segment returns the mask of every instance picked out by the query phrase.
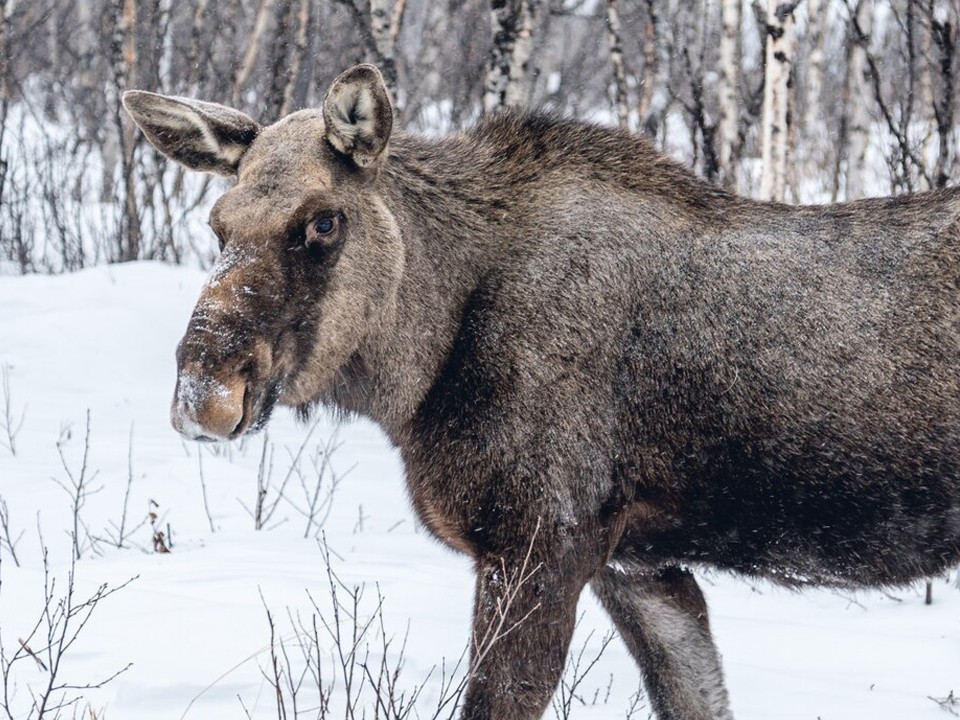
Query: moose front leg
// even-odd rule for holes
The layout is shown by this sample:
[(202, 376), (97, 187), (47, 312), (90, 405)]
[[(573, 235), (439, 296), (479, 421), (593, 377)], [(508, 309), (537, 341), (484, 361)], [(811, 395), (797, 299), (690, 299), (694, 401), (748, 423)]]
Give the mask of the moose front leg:
[(488, 557), (478, 561), (470, 673), (461, 720), (536, 720), (542, 716), (560, 679), (574, 628), (577, 602), (586, 580), (576, 580), (583, 573), (573, 572), (563, 573), (564, 563), (554, 559), (537, 562), (529, 555), (520, 558)]
[(647, 689), (660, 720), (732, 720), (720, 662), (709, 627), (705, 600), (692, 574), (675, 566), (652, 572), (639, 569), (617, 569), (606, 567), (592, 579), (591, 585), (641, 669)]

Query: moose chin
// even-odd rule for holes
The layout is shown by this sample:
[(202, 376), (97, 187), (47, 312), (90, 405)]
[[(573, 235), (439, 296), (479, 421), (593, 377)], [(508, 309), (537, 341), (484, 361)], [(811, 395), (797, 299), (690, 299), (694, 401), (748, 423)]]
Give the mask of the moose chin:
[(136, 91), (123, 96), (128, 112), (159, 151), (190, 169), (230, 176), (237, 182), (214, 204), (209, 221), (223, 249), (179, 346), (173, 425), (191, 439), (230, 439), (262, 426), (275, 403), (304, 409), (319, 403), (373, 418), (400, 450), (414, 510), (438, 539), (473, 558), (476, 569), (474, 638), (503, 622), (515, 629), (488, 645), (475, 643), (463, 719), (530, 720), (541, 716), (561, 676), (582, 589), (591, 586), (636, 660), (660, 720), (732, 718), (703, 597), (689, 567), (706, 566), (790, 584), (872, 587), (905, 584), (960, 562), (960, 191), (950, 190), (824, 206), (793, 207), (744, 199), (703, 182), (632, 134), (544, 114), (510, 111), (485, 117), (470, 131), (432, 140), (393, 130), (392, 104), (377, 68), (359, 64), (336, 78), (320, 108), (296, 112), (267, 127), (223, 105)]

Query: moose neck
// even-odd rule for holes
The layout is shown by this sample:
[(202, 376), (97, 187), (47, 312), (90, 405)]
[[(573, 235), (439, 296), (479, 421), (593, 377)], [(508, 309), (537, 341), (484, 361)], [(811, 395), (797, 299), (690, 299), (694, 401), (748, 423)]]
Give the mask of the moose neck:
[(441, 371), (454, 345), (468, 298), (507, 265), (535, 250), (545, 231), (537, 219), (537, 203), (563, 195), (578, 202), (589, 193), (644, 196), (669, 209), (678, 222), (718, 224), (730, 205), (744, 202), (696, 178), (692, 173), (658, 154), (648, 143), (636, 136), (545, 116), (507, 113), (483, 120), (475, 130), (434, 141), (398, 134), (391, 141), (389, 155), (377, 181), (382, 199), (393, 214), (404, 238), (405, 266), (394, 312), (373, 332), (343, 375), (331, 400), (344, 409), (366, 415), (378, 422), (395, 443), (402, 445), (411, 421)]
[(383, 199), (401, 229), (405, 251), (405, 265), (395, 307), (369, 337), (335, 383), (326, 399), (344, 410), (367, 416), (379, 424), (395, 444), (404, 444), (410, 422), (445, 361), (457, 334), (465, 301), (484, 275), (492, 271), (493, 240), (504, 215), (506, 190), (482, 175), (483, 164), (468, 157), (483, 151), (462, 136), (435, 141), (401, 135), (392, 139), (390, 156), (378, 181)]

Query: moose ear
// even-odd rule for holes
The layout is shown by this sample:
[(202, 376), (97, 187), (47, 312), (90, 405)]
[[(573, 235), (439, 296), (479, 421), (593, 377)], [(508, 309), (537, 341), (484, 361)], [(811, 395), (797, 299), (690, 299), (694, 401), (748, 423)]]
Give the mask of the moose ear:
[(225, 175), (234, 175), (242, 157), (260, 130), (260, 126), (245, 114), (217, 104), (141, 91), (128, 91), (122, 96), (123, 105), (151, 143), (166, 156), (191, 169)]
[(393, 111), (388, 92), (380, 72), (374, 65), (360, 64), (342, 73), (332, 84), (324, 100), (322, 110), (327, 140), (339, 152), (351, 158), (356, 165), (362, 168), (370, 167), (381, 155), (386, 147), (392, 129)]

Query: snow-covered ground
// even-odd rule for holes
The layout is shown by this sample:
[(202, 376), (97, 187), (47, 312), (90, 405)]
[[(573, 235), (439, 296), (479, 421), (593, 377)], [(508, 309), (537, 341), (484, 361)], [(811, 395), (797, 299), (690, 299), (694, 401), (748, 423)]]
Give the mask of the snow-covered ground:
[[(130, 668), (100, 689), (75, 691), (100, 719), (143, 720), (277, 718), (267, 608), (293, 667), (301, 667), (299, 647), (311, 644), (295, 630), (319, 611), (328, 623), (333, 621), (323, 539), (334, 571), (342, 581), (338, 596), (352, 613), (349, 590), (362, 585), (358, 619), (363, 624), (380, 606), (392, 664), (407, 637), (399, 686), (408, 692), (423, 684), (418, 716), (429, 718), (441, 688), (440, 662), (455, 663), (466, 643), (472, 590), (471, 564), (432, 541), (417, 524), (405, 498), (399, 458), (376, 428), (359, 420), (339, 427), (323, 417), (297, 458), (308, 431), (281, 410), (263, 435), (231, 448), (184, 444), (168, 425), (167, 412), (174, 376), (173, 352), (204, 278), (199, 271), (142, 263), (99, 268), (65, 276), (0, 277), (0, 357), (6, 388), (0, 396), (0, 493), (19, 567), (0, 533), (0, 636), (7, 659), (18, 651), (20, 638), (43, 657), (44, 638), (29, 635), (45, 607), (42, 546), (48, 547), (54, 602), (66, 592), (74, 521), (72, 490), (82, 476), (87, 489), (78, 512), (80, 560), (76, 563), (74, 601), (83, 601), (105, 582), (112, 588), (137, 579), (101, 601), (61, 661), (59, 681), (72, 685), (94, 684), (131, 663)], [(777, 718), (896, 720), (950, 717), (933, 699), (960, 692), (960, 593), (953, 579), (936, 579), (933, 606), (924, 606), (921, 586), (885, 594), (795, 593), (722, 575), (701, 575), (737, 718), (741, 720)], [(571, 718), (624, 718), (640, 677), (620, 641), (615, 638), (579, 686)], [(31, 693), (43, 692), (49, 674), (28, 656), (10, 671), (13, 717), (30, 718)], [(610, 625), (587, 593), (573, 653), (584, 649), (581, 672), (597, 654)], [(271, 477), (265, 496), (267, 510), (279, 502), (263, 530), (254, 529), (258, 468)], [(378, 619), (360, 644), (374, 670), (383, 646)], [(23, 418), (12, 452), (6, 446), (4, 400), (14, 423)], [(150, 511), (172, 552), (154, 552)], [(319, 717), (307, 690), (300, 691), (299, 717)], [(323, 470), (314, 523), (307, 520), (318, 466)], [(321, 657), (332, 663), (331, 644), (320, 622)], [(129, 486), (122, 549), (115, 543)], [(325, 465), (316, 449), (338, 444)], [(292, 473), (280, 499), (278, 490), (292, 465), (301, 471)], [(345, 684), (338, 678), (333, 699), (342, 698)], [(353, 625), (340, 615), (346, 633)]]

